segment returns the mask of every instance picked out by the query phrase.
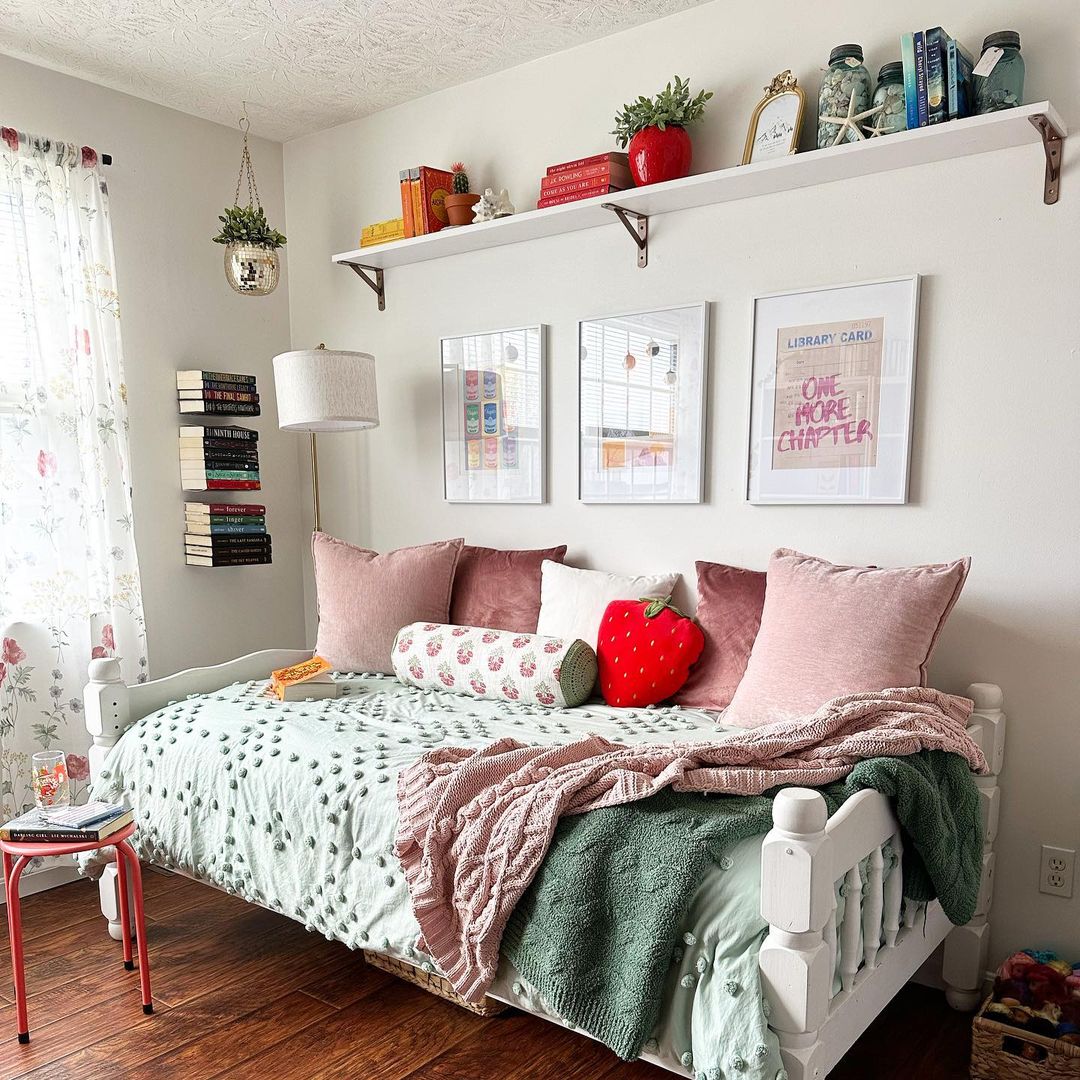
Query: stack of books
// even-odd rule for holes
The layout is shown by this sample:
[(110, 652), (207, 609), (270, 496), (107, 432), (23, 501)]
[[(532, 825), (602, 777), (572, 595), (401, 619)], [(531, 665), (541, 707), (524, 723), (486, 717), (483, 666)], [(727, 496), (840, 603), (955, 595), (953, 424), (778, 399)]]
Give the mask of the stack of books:
[(185, 502), (185, 551), (187, 564), (197, 566), (254, 565), (271, 563), (271, 537), (266, 531), (265, 505), (259, 504)]
[(176, 380), (180, 413), (205, 414), (220, 414), (254, 416), (261, 415), (255, 375), (198, 370), (183, 370), (176, 373)]
[(122, 805), (97, 802), (81, 805), (49, 810), (46, 818), (40, 810), (34, 809), (6, 823), (0, 830), (0, 839), (10, 842), (29, 843), (91, 843), (103, 840), (122, 829), (133, 820), (133, 810)]
[(537, 209), (566, 203), (626, 189), (634, 186), (626, 153), (607, 152), (588, 157), (549, 166), (541, 182), (540, 198), (537, 203)]
[(258, 451), (258, 431), (232, 426), (182, 426), (179, 430), (179, 452), (182, 489), (195, 491), (216, 490), (257, 490), (261, 488)]
[(453, 177), (451, 171), (421, 166), (399, 171), (399, 177), (404, 237), (411, 237), (439, 231), (449, 223), (445, 207), (445, 197), (452, 192)]
[(900, 42), (904, 76), (904, 86), (907, 127), (911, 129), (969, 116), (971, 112), (971, 81), (973, 65), (971, 54), (939, 26), (923, 31), (914, 31), (901, 36)]
[(404, 219), (400, 217), (377, 223), (363, 227), (360, 242), (360, 247), (365, 248), (401, 239), (405, 237)]

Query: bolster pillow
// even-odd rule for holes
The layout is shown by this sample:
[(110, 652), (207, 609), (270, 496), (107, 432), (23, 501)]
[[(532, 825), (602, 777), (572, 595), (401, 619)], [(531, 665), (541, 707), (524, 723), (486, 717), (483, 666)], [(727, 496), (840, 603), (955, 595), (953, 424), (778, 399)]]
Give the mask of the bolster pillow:
[(566, 642), (558, 638), (491, 629), (416, 622), (398, 631), (392, 653), (393, 670), (402, 683), (425, 689), (445, 690), (484, 699), (504, 700), (553, 707), (576, 707), (590, 698), (597, 676), (597, 660), (594, 650), (581, 639)]

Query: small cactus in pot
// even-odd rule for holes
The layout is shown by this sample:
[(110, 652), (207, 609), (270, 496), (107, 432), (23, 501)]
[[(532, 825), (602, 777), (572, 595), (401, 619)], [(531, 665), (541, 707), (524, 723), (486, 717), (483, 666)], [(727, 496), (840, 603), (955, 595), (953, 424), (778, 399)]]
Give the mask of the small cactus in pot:
[(473, 221), (473, 208), (481, 196), (469, 192), (469, 179), (463, 163), (457, 162), (451, 166), (452, 178), (452, 192), (446, 196), (444, 203), (448, 217), (450, 226), (470, 225)]

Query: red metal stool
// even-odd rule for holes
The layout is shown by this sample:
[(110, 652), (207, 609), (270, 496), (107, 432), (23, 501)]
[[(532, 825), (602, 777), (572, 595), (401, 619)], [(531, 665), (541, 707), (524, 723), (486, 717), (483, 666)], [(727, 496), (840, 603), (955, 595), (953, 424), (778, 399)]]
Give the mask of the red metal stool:
[(30, 858), (69, 855), (109, 847), (115, 847), (125, 970), (134, 970), (128, 901), (126, 864), (130, 864), (136, 938), (138, 954), (143, 1010), (147, 1015), (153, 1012), (146, 941), (141, 870), (137, 855), (127, 841), (135, 831), (136, 825), (132, 823), (100, 841), (77, 843), (28, 843), (0, 841), (6, 892), (8, 925), (16, 1003), (19, 1043), (30, 1042), (28, 1027), (20, 904), (18, 884), (24, 868)]

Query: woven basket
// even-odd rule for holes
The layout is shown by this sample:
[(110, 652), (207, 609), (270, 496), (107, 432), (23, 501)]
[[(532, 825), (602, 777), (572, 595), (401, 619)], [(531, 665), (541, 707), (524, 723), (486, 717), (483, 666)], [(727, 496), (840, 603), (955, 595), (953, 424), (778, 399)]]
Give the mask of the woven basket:
[(416, 966), (401, 960), (376, 953), (372, 951), (363, 950), (364, 960), (373, 966), (415, 985), (426, 991), (442, 998), (475, 1014), (486, 1017), (496, 1016), (507, 1010), (508, 1006), (490, 997), (485, 997), (484, 1002), (478, 1005), (467, 1002), (455, 992), (451, 983), (441, 976), (433, 972), (427, 972)]
[(1080, 1080), (1080, 1047), (1019, 1029), (986, 1017), (984, 1012), (993, 999), (987, 998), (973, 1021), (972, 1055), (970, 1073), (972, 1080)]

